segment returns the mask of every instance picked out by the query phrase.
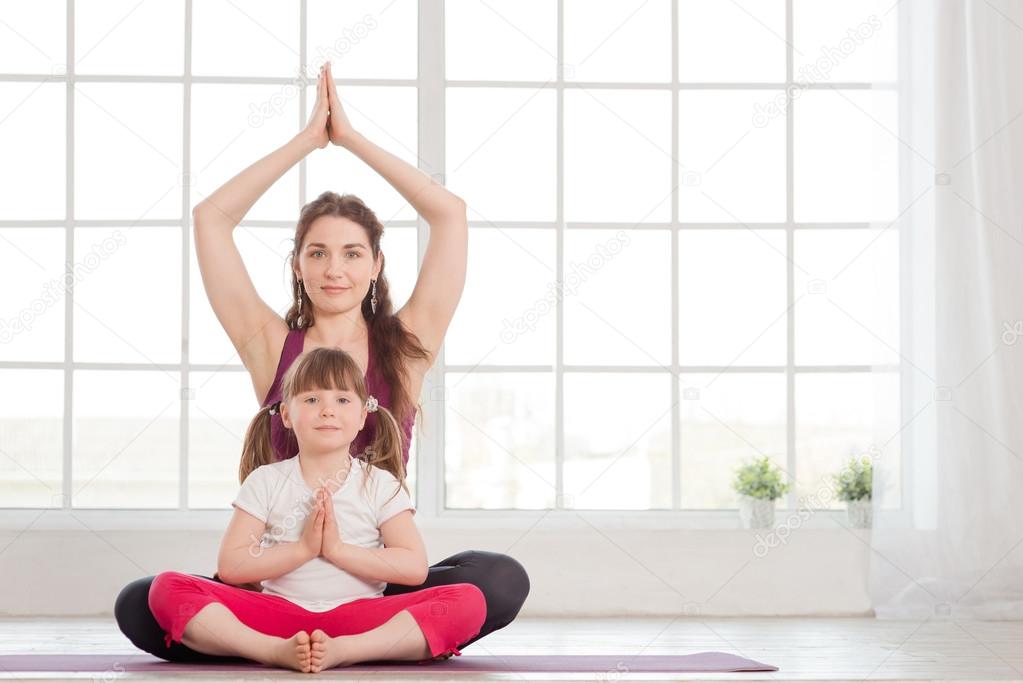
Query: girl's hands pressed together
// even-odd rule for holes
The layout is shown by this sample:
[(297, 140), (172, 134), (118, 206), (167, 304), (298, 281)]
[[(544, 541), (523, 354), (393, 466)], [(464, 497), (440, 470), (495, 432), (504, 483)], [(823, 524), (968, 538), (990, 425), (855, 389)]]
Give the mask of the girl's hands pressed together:
[(328, 491), (321, 488), (317, 493), (323, 497), (324, 516), (322, 536), (322, 543), (320, 553), (325, 559), (333, 562), (332, 558), (340, 551), (343, 544), (336, 518), (332, 499)]
[(301, 536), (298, 542), (302, 545), (304, 551), (307, 557), (311, 559), (318, 557), (321, 551), (323, 532), (323, 524), (325, 513), (324, 506), (321, 499), (317, 496), (316, 500), (312, 509), (311, 509)]
[(309, 116), (308, 122), (301, 135), (312, 142), (318, 148), (325, 148), (332, 139), (328, 130), (329, 112), (329, 100), (327, 90), (327, 79), (325, 67), (321, 66), (317, 83), (317, 98), (313, 109)]
[(332, 75), (330, 61), (325, 64), (326, 89), (329, 103), (329, 121), (328, 126), (330, 142), (336, 145), (343, 145), (345, 141), (351, 138), (355, 131), (342, 106)]

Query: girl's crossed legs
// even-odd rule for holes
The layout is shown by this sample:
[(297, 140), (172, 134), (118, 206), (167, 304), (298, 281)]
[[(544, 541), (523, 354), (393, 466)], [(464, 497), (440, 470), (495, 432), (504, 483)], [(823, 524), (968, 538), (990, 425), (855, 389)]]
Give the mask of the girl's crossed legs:
[(180, 642), (197, 651), (209, 654), (239, 656), (267, 664), (311, 672), (370, 660), (425, 660), (448, 652), (461, 655), (456, 646), (478, 633), (486, 617), (486, 603), (482, 591), (472, 584), (460, 583), (433, 587), (403, 594), (355, 600), (325, 612), (312, 612), (279, 596), (255, 592), (191, 575), (175, 572), (163, 572), (154, 579), (149, 594), (149, 607), (164, 632), (165, 643)]

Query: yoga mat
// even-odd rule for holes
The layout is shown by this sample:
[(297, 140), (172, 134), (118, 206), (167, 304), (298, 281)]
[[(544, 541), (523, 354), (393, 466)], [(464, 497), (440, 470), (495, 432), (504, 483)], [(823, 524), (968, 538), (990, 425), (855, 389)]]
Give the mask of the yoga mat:
[[(459, 656), (440, 661), (428, 661), (420, 663), (393, 663), (375, 662), (354, 665), (337, 670), (364, 672), (422, 672), (427, 668), (433, 673), (484, 672), (630, 672), (739, 672), (778, 671), (777, 667), (723, 652), (702, 652), (688, 655), (551, 655)], [(269, 670), (259, 664), (240, 661), (236, 663), (173, 663), (148, 655), (72, 654), (29, 654), (25, 655), (0, 655), (0, 671), (11, 672), (215, 672)]]

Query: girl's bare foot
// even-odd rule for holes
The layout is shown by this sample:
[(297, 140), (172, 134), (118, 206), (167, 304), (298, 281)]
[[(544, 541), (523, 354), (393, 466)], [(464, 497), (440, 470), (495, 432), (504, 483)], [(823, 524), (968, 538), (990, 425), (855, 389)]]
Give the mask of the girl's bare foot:
[(332, 638), (319, 628), (311, 633), (311, 672), (316, 673), (323, 670), (346, 664), (344, 656), (345, 652), (341, 639)]
[(274, 665), (303, 672), (311, 672), (311, 654), (310, 635), (304, 631), (300, 631), (288, 639), (276, 638), (274, 646), (269, 653), (265, 664)]

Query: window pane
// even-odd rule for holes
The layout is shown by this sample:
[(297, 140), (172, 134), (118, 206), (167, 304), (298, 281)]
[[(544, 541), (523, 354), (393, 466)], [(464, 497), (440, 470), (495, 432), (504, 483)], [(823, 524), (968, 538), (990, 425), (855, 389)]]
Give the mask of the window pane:
[(565, 377), (565, 420), (564, 507), (580, 509), (650, 509), (671, 507), (671, 400), (670, 375), (610, 373), (590, 374), (569, 373)]
[(66, 127), (65, 85), (58, 83), (15, 83), (0, 83), (0, 147), (3, 151), (3, 161), (0, 165), (0, 187), (4, 187), (2, 214), (3, 220), (30, 219), (63, 219), (66, 214)]
[(553, 230), (480, 228), (470, 230), (468, 267), (465, 289), (445, 339), (445, 362), (449, 364), (474, 365), (479, 364), (550, 364), (554, 362), (556, 288), (555, 235)]
[(243, 5), (226, 0), (203, 0), (192, 5), (192, 72), (197, 75), (290, 76), (301, 82), (299, 34), (300, 9), (298, 0), (247, 0)]
[[(27, 361), (59, 361), (64, 359), (64, 296), (67, 289), (65, 277), (65, 230), (42, 228), (0, 229), (0, 263), (5, 264), (0, 270), (0, 290), (6, 293), (0, 304), (0, 359)], [(80, 262), (74, 269), (75, 274), (84, 272), (84, 266)]]
[(733, 509), (737, 507), (737, 498), (732, 486), (735, 470), (752, 459), (767, 455), (782, 468), (786, 468), (786, 382), (784, 374), (741, 373), (705, 374), (690, 373), (681, 375), (681, 505), (683, 509)]
[(565, 259), (563, 292), (565, 337), (564, 350), (565, 362), (569, 364), (615, 365), (619, 364), (662, 365), (671, 362), (670, 233), (659, 230), (579, 230), (567, 230), (564, 239)]
[(392, 78), (413, 79), (417, 78), (418, 22), (417, 4), (415, 0), (347, 0), (342, 3), (329, 0), (309, 0), (307, 12), (307, 33), (309, 62), (317, 66), (328, 59), (333, 62), (334, 78)]
[(180, 363), (181, 331), (180, 317), (181, 303), (181, 227), (137, 227), (133, 228), (75, 228), (75, 260), (84, 264), (83, 275), (75, 288), (73, 313), (74, 327), (74, 359), (79, 362)]
[(0, 504), (4, 507), (62, 507), (63, 401), (63, 372), (59, 370), (38, 370), (0, 369), (0, 386), (5, 388), (0, 394), (0, 488), (3, 492)]
[(793, 0), (793, 24), (794, 66), (797, 81), (820, 82), (895, 81), (897, 76), (898, 2), (887, 0), (870, 0), (855, 2), (840, 0)]
[(669, 0), (566, 0), (564, 4), (564, 45), (566, 80), (585, 81), (609, 81), (666, 82), (671, 80), (671, 7)]
[(589, 90), (565, 92), (565, 212), (568, 221), (622, 221), (631, 223), (669, 221), (671, 212), (671, 93), (656, 91)]
[[(75, 71), (84, 74), (123, 74), (178, 75), (183, 74), (184, 58), (184, 1), (147, 3), (130, 0), (76, 0), (74, 5), (75, 35)], [(142, 102), (149, 104), (143, 97)]]
[(735, 0), (728, 2), (717, 0), (679, 0), (679, 79), (683, 82), (718, 82), (739, 81), (746, 82), (785, 81), (785, 5), (783, 0)]
[[(227, 181), (260, 158), (276, 149), (298, 132), (299, 91), (290, 85), (254, 85), (194, 84), (192, 90), (191, 181), (193, 185), (192, 206), (206, 198)], [(298, 220), (298, 168), (296, 164), (267, 190), (244, 217), (249, 220)]]
[(0, 4), (0, 73), (30, 73), (50, 75), (66, 73), (66, 0), (39, 0), (31, 3), (18, 3), (10, 2)]
[(832, 90), (824, 92), (803, 92), (794, 104), (796, 113), (794, 149), (795, 215), (797, 221), (881, 221), (895, 219), (897, 203), (898, 143), (897, 98), (892, 92)]
[(898, 362), (900, 343), (899, 318), (898, 231), (893, 229), (819, 230), (798, 230), (795, 235), (796, 262), (808, 271), (796, 269), (794, 288), (799, 301), (794, 308), (797, 340), (795, 361), (799, 364), (881, 364)]
[[(414, 166), (418, 166), (417, 93), (414, 87), (369, 87), (339, 86), (339, 96), (353, 126), (380, 146)], [(306, 202), (310, 201), (325, 191), (355, 194), (367, 204), (385, 225), (392, 220), (416, 219), (416, 211), (384, 178), (346, 149), (332, 145), (307, 157), (307, 173)], [(307, 111), (311, 111), (315, 102), (315, 87), (307, 90)], [(339, 71), (334, 68), (336, 78)]]
[(786, 358), (786, 234), (781, 230), (684, 230), (679, 232), (679, 362), (684, 365), (784, 365)]
[(491, 221), (520, 220), (553, 221), (556, 216), (556, 92), (531, 89), (450, 88), (447, 92), (446, 160), (448, 187), (468, 201), (470, 219)]
[(153, 371), (76, 371), (74, 375), (73, 465), (72, 504), (77, 507), (125, 508), (165, 508), (178, 506), (178, 478), (180, 389), (179, 374)]
[(214, 373), (191, 373), (187, 393), (189, 413), (189, 508), (228, 508), (239, 488), (238, 472), (246, 429), (260, 407), (255, 400), (249, 375), (246, 371), (232, 371), (225, 370)]
[[(545, 81), (556, 78), (557, 60), (557, 5), (546, 0), (462, 0), (445, 2), (446, 75), (448, 79), (469, 80), (530, 80)], [(506, 58), (513, 53), (514, 59)]]
[(683, 222), (776, 222), (785, 220), (785, 151), (786, 127), (783, 115), (760, 126), (755, 113), (770, 103), (781, 91), (684, 91), (679, 93), (679, 158), (684, 161), (679, 170), (679, 216)]
[(501, 374), (476, 372), (472, 373), (446, 373), (444, 398), (445, 420), (445, 456), (446, 508), (498, 508), (539, 509), (553, 507), (555, 500), (553, 375), (534, 373)]
[(381, 240), (381, 246), (385, 259), (384, 273), (390, 288), (390, 294), (395, 312), (399, 311), (406, 303), (414, 287), (418, 271), (418, 244), (417, 229), (413, 227), (385, 227)]
[[(243, 224), (234, 229), (233, 236), (251, 280), (261, 298), (283, 318), (293, 301), (290, 286), (291, 278), (288, 257), (293, 245), (294, 229), (253, 227)], [(196, 253), (193, 247), (191, 254), (190, 289), (190, 363), (216, 363), (240, 362), (234, 348), (215, 315), (207, 298), (198, 267)]]
[(890, 483), (894, 496), (884, 499), (896, 507), (899, 503), (897, 474), (900, 469), (899, 413), (900, 391), (898, 373), (862, 373), (796, 374), (796, 447), (798, 479), (797, 493), (800, 497), (813, 496), (820, 501), (832, 501), (831, 508), (845, 507), (835, 496), (831, 475), (838, 474), (851, 458), (867, 456), (878, 457), (883, 461), (886, 476), (897, 475)]
[(75, 87), (75, 217), (87, 219), (176, 219), (182, 216), (182, 85), (158, 83), (77, 83)]

